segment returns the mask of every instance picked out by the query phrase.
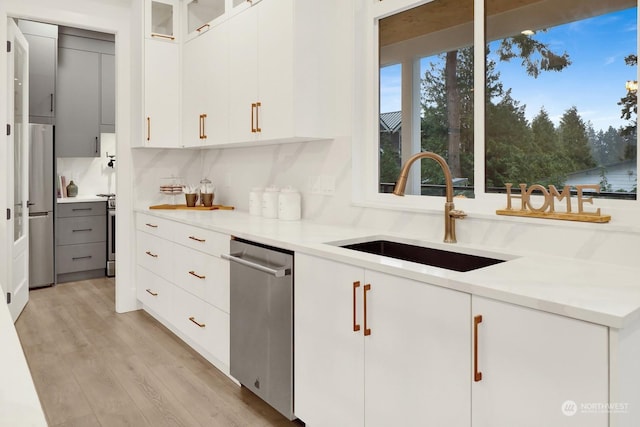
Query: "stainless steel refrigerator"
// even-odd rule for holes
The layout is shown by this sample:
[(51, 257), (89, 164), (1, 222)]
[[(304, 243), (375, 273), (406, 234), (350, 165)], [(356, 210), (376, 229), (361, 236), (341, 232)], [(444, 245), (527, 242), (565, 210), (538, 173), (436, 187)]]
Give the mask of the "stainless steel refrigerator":
[(55, 181), (54, 176), (54, 129), (52, 125), (38, 124), (30, 124), (29, 198), (29, 289), (52, 285), (54, 281), (54, 221), (53, 210)]

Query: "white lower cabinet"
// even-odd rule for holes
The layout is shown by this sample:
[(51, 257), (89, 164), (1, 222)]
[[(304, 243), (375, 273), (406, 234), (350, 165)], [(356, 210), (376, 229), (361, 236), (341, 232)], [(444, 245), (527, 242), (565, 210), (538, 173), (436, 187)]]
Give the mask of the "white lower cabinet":
[(473, 316), (483, 316), (477, 327), (477, 340), (478, 350), (477, 369), (482, 375), (482, 380), (474, 381), (472, 386), (473, 427), (524, 427), (557, 426), (604, 427), (608, 426), (609, 413), (601, 407), (609, 402), (609, 351), (607, 327), (475, 296), (472, 298)]
[(229, 263), (218, 256), (228, 250), (230, 237), (220, 233), (143, 214), (137, 214), (137, 248), (136, 287), (138, 299), (146, 310), (182, 338), (222, 371), (229, 374)]
[(430, 425), (453, 426), (468, 425), (470, 417), (470, 340), (470, 295), (301, 254), (296, 254), (295, 276), (295, 414), (310, 426), (342, 425), (349, 426)]

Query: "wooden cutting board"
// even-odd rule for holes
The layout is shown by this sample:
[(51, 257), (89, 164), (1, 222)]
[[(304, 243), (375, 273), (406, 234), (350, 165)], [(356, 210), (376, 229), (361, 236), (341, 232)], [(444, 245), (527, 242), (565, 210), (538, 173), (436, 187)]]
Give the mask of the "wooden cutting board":
[(202, 210), (206, 211), (211, 210), (234, 210), (234, 206), (217, 205), (213, 205), (209, 207), (205, 206), (200, 206), (189, 207), (185, 204), (180, 205), (168, 204), (163, 204), (159, 205), (154, 205), (149, 207), (149, 209), (154, 209), (177, 210)]

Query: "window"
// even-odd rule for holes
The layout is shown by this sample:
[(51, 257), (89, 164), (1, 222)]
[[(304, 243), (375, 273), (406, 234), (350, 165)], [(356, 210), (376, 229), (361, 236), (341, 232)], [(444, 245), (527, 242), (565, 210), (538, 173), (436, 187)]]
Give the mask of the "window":
[[(485, 194), (505, 192), (505, 183), (554, 185), (559, 188), (565, 185), (599, 184), (604, 198), (637, 199), (637, 132), (636, 128), (637, 52), (637, 3), (632, 0), (521, 0), (486, 0), (484, 30), (474, 32), (474, 0), (433, 0), (378, 20), (378, 83), (379, 87), (377, 177), (376, 194), (391, 193), (401, 164), (418, 151), (433, 151), (445, 157), (452, 172), (456, 195), (486, 199)], [(412, 168), (406, 195), (443, 195), (443, 180), (436, 162), (426, 160)], [(477, 75), (484, 75), (484, 87), (479, 91)], [(484, 63), (480, 63), (482, 55), (475, 46), (484, 46)], [(377, 201), (392, 199), (370, 196)]]

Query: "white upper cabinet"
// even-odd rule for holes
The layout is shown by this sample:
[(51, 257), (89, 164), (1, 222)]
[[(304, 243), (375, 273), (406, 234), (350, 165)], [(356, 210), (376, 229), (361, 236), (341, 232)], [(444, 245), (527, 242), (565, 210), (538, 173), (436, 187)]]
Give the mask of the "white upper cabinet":
[(207, 31), (225, 16), (226, 4), (226, 0), (189, 0), (184, 2), (183, 9), (184, 21), (186, 36), (187, 40), (204, 33)]
[(145, 37), (165, 40), (176, 41), (179, 27), (178, 14), (178, 4), (177, 0), (146, 0), (145, 7)]
[(291, 0), (261, 2), (229, 20), (229, 90), (234, 96), (230, 98), (230, 116), (229, 143), (258, 141), (267, 143), (300, 141), (329, 138), (334, 134), (331, 130), (333, 103), (328, 87), (332, 87), (333, 59), (331, 52), (331, 37), (327, 35), (326, 27), (332, 22), (333, 7), (331, 1), (313, 2), (303, 2)]
[(226, 142), (229, 128), (228, 122), (229, 112), (228, 106), (229, 92), (227, 83), (229, 79), (227, 61), (227, 26), (214, 26), (200, 37), (190, 40), (183, 46), (182, 111), (182, 146), (187, 147), (194, 147), (206, 145), (216, 145)]

